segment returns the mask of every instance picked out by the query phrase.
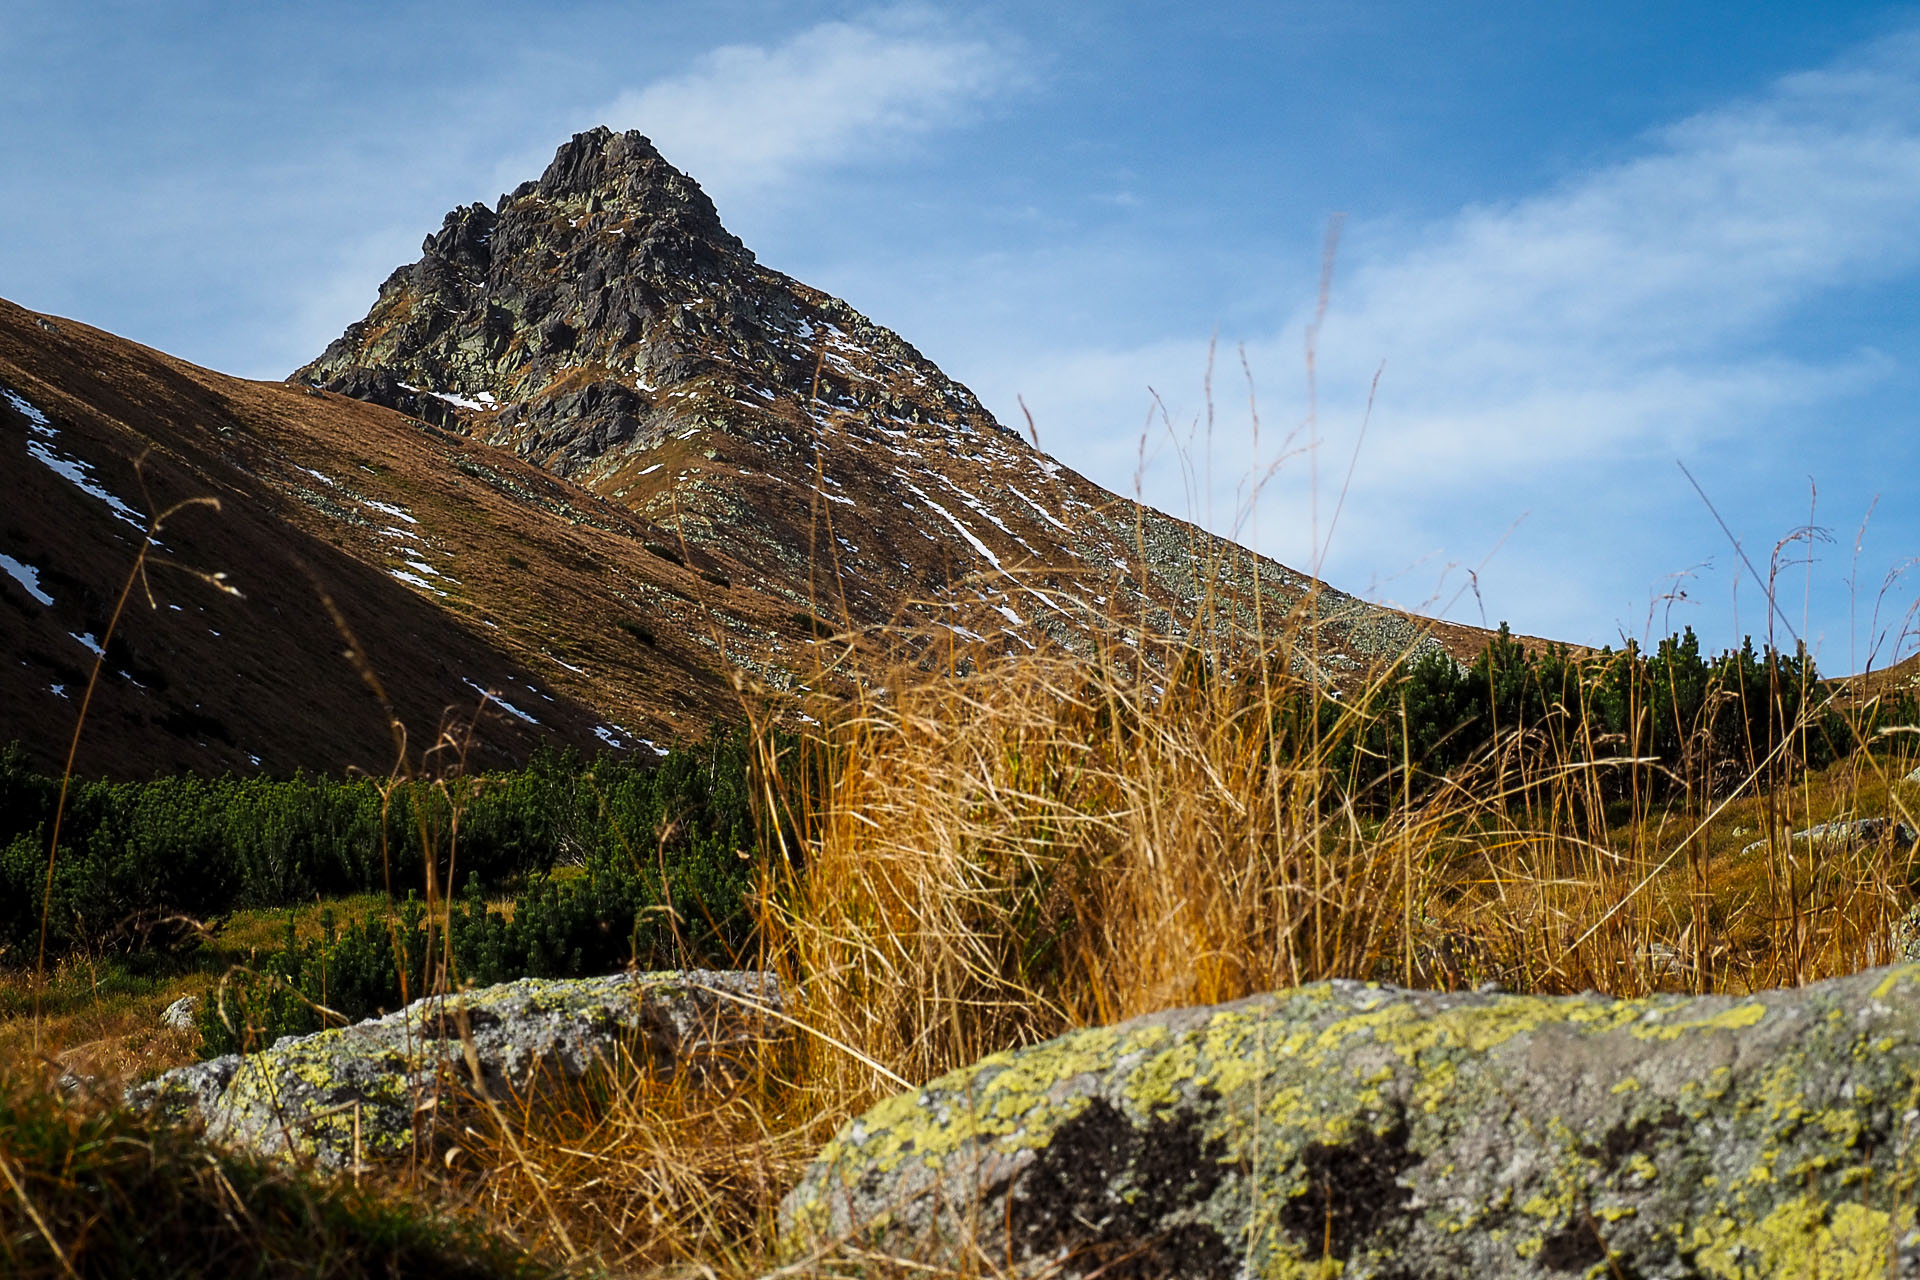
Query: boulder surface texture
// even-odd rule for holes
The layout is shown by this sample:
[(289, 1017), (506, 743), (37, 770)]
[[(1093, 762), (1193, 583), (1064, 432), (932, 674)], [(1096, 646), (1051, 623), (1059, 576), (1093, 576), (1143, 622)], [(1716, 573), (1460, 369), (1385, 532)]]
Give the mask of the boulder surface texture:
[(781, 1008), (779, 985), (770, 973), (695, 970), (562, 980), (524, 979), (474, 991), (420, 1000), (395, 1013), (347, 1027), (282, 1040), (261, 1053), (221, 1057), (175, 1070), (132, 1092), (130, 1102), (203, 1122), (210, 1140), (267, 1154), (296, 1153), (337, 1168), (361, 1159), (408, 1154), (447, 1103), (483, 1093), (497, 1099), (531, 1100), (544, 1088), (626, 1056), (661, 1075), (722, 1070), (778, 1030), (772, 1014)]
[(1220, 1006), (1157, 1014), (991, 1057), (882, 1104), (842, 1128), (782, 1205), (782, 1246), (793, 1258), (851, 1248), (988, 1273), (1120, 1277), (1839, 1277), (1920, 1276), (1915, 1188), (1920, 1169), (1920, 966), (1900, 966), (1750, 998), (1662, 996), (1645, 999), (1425, 993), (1351, 982), (1322, 983)]

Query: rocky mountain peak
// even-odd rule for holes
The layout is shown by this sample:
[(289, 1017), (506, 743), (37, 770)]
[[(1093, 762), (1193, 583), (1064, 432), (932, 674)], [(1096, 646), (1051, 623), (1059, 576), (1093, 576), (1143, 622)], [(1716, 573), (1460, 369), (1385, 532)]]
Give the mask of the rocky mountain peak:
[(604, 125), (573, 136), (558, 148), (553, 159), (536, 183), (525, 184), (515, 195), (525, 194), (525, 189), (536, 189), (550, 198), (602, 194), (630, 190), (640, 196), (659, 170), (690, 183), (666, 162), (647, 137), (635, 130), (616, 133)]
[[(712, 573), (784, 601), (805, 631), (892, 627), (908, 615), (973, 644), (1072, 643), (1117, 611), (1164, 632), (1207, 600), (1209, 567), (1241, 563), (1236, 595), (1254, 590), (1256, 561), (1195, 529), (1102, 491), (1031, 447), (910, 345), (843, 302), (762, 265), (721, 223), (710, 199), (639, 133), (597, 128), (564, 143), (541, 177), (486, 205), (456, 207), (423, 243), (421, 258), (387, 278), (371, 311), (295, 376), (313, 384), (384, 405), (515, 453), (670, 532), (675, 561), (711, 557)], [(1292, 602), (1313, 591), (1316, 611), (1343, 630), (1340, 646), (1363, 653), (1412, 638), (1406, 619), (1363, 607), (1268, 561), (1256, 570), (1269, 599)]]
[[(704, 418), (739, 442), (767, 444), (760, 419), (771, 403), (856, 404), (854, 366), (872, 357), (887, 365), (890, 403), (921, 402), (915, 418), (951, 420), (956, 429), (999, 428), (976, 400), (893, 334), (872, 324), (844, 303), (758, 265), (752, 253), (725, 228), (700, 185), (667, 162), (644, 134), (600, 128), (576, 135), (558, 149), (542, 176), (502, 196), (494, 209), (478, 203), (455, 208), (422, 244), (422, 258), (388, 277), (371, 312), (295, 377), (485, 437), (569, 478), (609, 476)], [(782, 427), (771, 441), (792, 451), (792, 433)]]
[[(713, 371), (719, 350), (767, 363), (767, 336), (756, 323), (771, 275), (758, 270), (751, 252), (723, 227), (713, 203), (694, 180), (669, 164), (643, 134), (598, 128), (575, 136), (560, 148), (542, 176), (503, 195), (494, 209), (477, 203), (454, 209), (422, 244), (422, 258), (388, 277), (370, 314), (295, 376), (444, 425), (470, 423), (464, 413), (485, 412), (490, 435), (562, 474), (572, 475), (638, 435), (656, 390)], [(724, 328), (727, 341), (701, 343)]]

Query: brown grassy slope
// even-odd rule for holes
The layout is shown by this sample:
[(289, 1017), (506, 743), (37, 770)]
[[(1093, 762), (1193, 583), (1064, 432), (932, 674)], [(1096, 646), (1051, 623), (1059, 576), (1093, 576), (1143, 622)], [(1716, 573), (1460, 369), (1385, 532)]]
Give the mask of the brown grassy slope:
[[(78, 637), (100, 638), (140, 547), (142, 529), (42, 462), (73, 464), (143, 517), (206, 496), (222, 504), (177, 512), (119, 628), (79, 761), (81, 772), (129, 775), (183, 769), (389, 768), (394, 754), (380, 701), (344, 654), (344, 620), (418, 752), (471, 716), (485, 687), (540, 723), (493, 711), (478, 742), (480, 765), (523, 757), (539, 737), (593, 748), (604, 724), (620, 742), (679, 739), (739, 710), (735, 676), (783, 689), (804, 683), (846, 691), (855, 671), (883, 669), (906, 633), (883, 626), (846, 645), (822, 646), (819, 637), (845, 623), (848, 595), (865, 598), (864, 618), (957, 623), (940, 648), (964, 647), (969, 623), (990, 652), (1009, 645), (998, 603), (1012, 598), (1032, 619), (1039, 594), (1082, 600), (1075, 628), (1196, 618), (1205, 602), (1152, 584), (1156, 574), (1204, 579), (1245, 554), (1155, 512), (1147, 524), (1157, 548), (1142, 598), (1107, 601), (1127, 552), (1129, 504), (1062, 472), (1082, 507), (1108, 503), (1109, 575), (1074, 589), (1086, 556), (1055, 547), (1063, 577), (1007, 546), (1012, 574), (932, 574), (942, 585), (917, 608), (914, 593), (933, 580), (832, 581), (849, 567), (827, 557), (789, 572), (758, 560), (748, 538), (683, 538), (617, 495), (601, 495), (471, 438), (347, 397), (215, 374), (73, 321), (48, 319), (0, 301), (0, 382), (50, 418), (51, 432), (0, 400), (0, 448), (10, 485), (0, 524), (0, 552), (32, 570), (48, 607), (11, 576), (0, 578), (0, 614), (13, 660), (0, 675), (0, 737), (23, 739), (42, 765), (61, 761), (94, 656)], [(799, 539), (828, 545), (843, 527), (873, 553), (942, 554), (887, 494), (898, 475), (853, 467), (843, 485), (862, 501), (836, 526), (837, 504), (807, 496), (808, 476), (781, 473), (785, 494), (738, 494), (741, 529), (822, 522)], [(1484, 632), (1423, 622), (1458, 657), (1475, 651)], [(1270, 615), (1300, 608), (1296, 587), (1267, 601)], [(1223, 612), (1251, 618), (1240, 591)], [(1015, 580), (1043, 583), (1038, 593), (1006, 592)], [(1057, 635), (1067, 615), (1054, 613), (1042, 629)], [(1348, 632), (1339, 626), (1322, 642), (1338, 649)], [(1046, 545), (1035, 517), (1024, 542)]]
[[(0, 577), (0, 623), (9, 660), (0, 671), (0, 738), (21, 738), (43, 765), (62, 759), (94, 657), (76, 636), (100, 638), (143, 539), (140, 529), (29, 452), (83, 464), (92, 481), (143, 515), (192, 498), (216, 497), (221, 509), (185, 509), (167, 524), (117, 633), (83, 739), (80, 771), (124, 775), (179, 770), (317, 769), (388, 768), (394, 755), (381, 703), (355, 669), (328, 601), (356, 638), (417, 753), (446, 726), (472, 716), (484, 687), (539, 720), (537, 727), (495, 709), (484, 717), (478, 764), (523, 757), (539, 737), (591, 747), (605, 722), (663, 741), (738, 706), (728, 672), (703, 643), (717, 604), (756, 626), (776, 625), (769, 606), (725, 600), (727, 590), (645, 548), (669, 541), (661, 530), (500, 452), (438, 435), (399, 414), (349, 399), (214, 374), (70, 320), (49, 321), (0, 301), (0, 382), (50, 418), (52, 436), (0, 398), (0, 452), (8, 489), (0, 511), (0, 552), (35, 571), (46, 607), (11, 575)], [(397, 580), (395, 570), (422, 578), (427, 589)]]

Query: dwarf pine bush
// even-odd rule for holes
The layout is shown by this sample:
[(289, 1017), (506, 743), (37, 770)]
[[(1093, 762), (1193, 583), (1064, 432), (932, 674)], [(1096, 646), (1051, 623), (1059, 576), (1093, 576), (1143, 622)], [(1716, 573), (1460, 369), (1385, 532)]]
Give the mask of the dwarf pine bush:
[(514, 890), (561, 864), (587, 865), (655, 847), (663, 831), (683, 825), (728, 848), (753, 848), (744, 742), (717, 730), (705, 740), (656, 760), (586, 759), (569, 752), (542, 751), (522, 770), (489, 775), (391, 781), (299, 775), (289, 779), (171, 776), (140, 782), (84, 782), (71, 788), (48, 893), (48, 840), (60, 782), (32, 771), (17, 743), (0, 752), (0, 963), (31, 963), (45, 905), (49, 953), (137, 949), (177, 938), (180, 918), (205, 921), (239, 909), (277, 907), (366, 892), (444, 896), (448, 886), (475, 880), (487, 891)]

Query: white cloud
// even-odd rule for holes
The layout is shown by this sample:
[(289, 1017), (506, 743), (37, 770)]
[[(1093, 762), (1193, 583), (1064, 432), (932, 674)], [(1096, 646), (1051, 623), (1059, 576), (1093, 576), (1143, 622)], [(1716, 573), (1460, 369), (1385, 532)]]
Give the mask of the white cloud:
[(645, 131), (668, 159), (721, 199), (774, 188), (820, 167), (895, 153), (905, 139), (967, 119), (987, 100), (1017, 83), (1018, 73), (1010, 47), (986, 39), (952, 34), (914, 11), (890, 11), (853, 22), (827, 22), (810, 27), (778, 45), (727, 45), (700, 56), (689, 71), (622, 94), (600, 114), (607, 125)]
[(1351, 378), (1384, 357), (1394, 369), (1396, 413), (1386, 431), (1410, 447), (1402, 456), (1410, 474), (1425, 474), (1449, 452), (1493, 453), (1516, 465), (1575, 460), (1637, 444), (1679, 447), (1713, 437), (1757, 412), (1820, 396), (1872, 366), (1866, 353), (1821, 366), (1776, 348), (1777, 328), (1810, 300), (1847, 285), (1900, 277), (1920, 263), (1920, 242), (1910, 232), (1920, 214), (1920, 43), (1898, 40), (1856, 66), (1792, 76), (1760, 98), (1691, 118), (1650, 138), (1645, 153), (1510, 206), (1468, 209), (1419, 243), (1401, 248), (1365, 244), (1349, 282), (1338, 288), (1323, 340), (1334, 374)]
[[(1906, 366), (1871, 347), (1822, 349), (1796, 329), (1812, 306), (1845, 306), (1849, 289), (1911, 280), (1920, 259), (1920, 37), (1883, 40), (1841, 64), (1784, 78), (1761, 93), (1646, 135), (1635, 153), (1522, 200), (1478, 206), (1411, 232), (1358, 218), (1347, 236), (1317, 354), (1321, 436), (1316, 523), (1307, 465), (1293, 463), (1272, 484), (1260, 529), (1261, 548), (1309, 565), (1346, 471), (1374, 371), (1386, 361), (1378, 400), (1328, 566), (1336, 581), (1358, 589), (1415, 565), (1477, 565), (1524, 516), (1482, 580), (1490, 611), (1601, 639), (1633, 583), (1657, 584), (1688, 552), (1634, 543), (1622, 526), (1647, 516), (1654, 491), (1694, 503), (1672, 461), (1778, 437), (1791, 415), (1824, 407)], [(1049, 446), (1106, 485), (1132, 489), (1133, 453), (1149, 383), (1165, 394), (1181, 427), (1200, 413), (1206, 343), (1181, 339), (1127, 349), (1023, 351), (991, 380), (996, 409), (1012, 408), (1004, 388), (1025, 391)], [(1234, 346), (1243, 339), (1260, 387), (1265, 458), (1305, 419), (1303, 336), (1312, 301), (1278, 332), (1223, 336), (1214, 448), (1215, 473), (1237, 478), (1247, 466), (1250, 430)], [(1176, 468), (1164, 464), (1147, 478), (1147, 499), (1197, 516)], [(1417, 570), (1385, 593), (1415, 604), (1434, 575)], [(1231, 479), (1216, 488), (1211, 525), (1226, 531), (1234, 508)], [(1583, 602), (1565, 587), (1569, 576), (1590, 583)], [(1811, 462), (1790, 469), (1802, 492)]]

